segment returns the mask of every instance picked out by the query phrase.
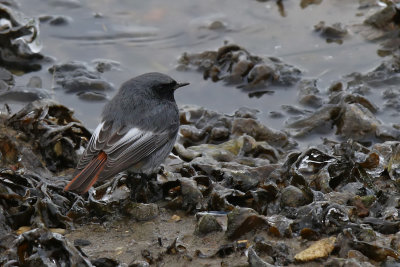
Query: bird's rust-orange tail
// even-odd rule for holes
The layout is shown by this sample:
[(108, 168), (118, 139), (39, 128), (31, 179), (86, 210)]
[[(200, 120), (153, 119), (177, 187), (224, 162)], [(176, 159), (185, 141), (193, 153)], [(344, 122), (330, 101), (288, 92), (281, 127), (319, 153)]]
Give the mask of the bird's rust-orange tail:
[(104, 168), (107, 160), (107, 155), (102, 151), (93, 159), (88, 163), (86, 167), (79, 172), (70, 182), (66, 187), (65, 185), (64, 191), (74, 191), (80, 194), (86, 193), (90, 188), (98, 179), (100, 174)]

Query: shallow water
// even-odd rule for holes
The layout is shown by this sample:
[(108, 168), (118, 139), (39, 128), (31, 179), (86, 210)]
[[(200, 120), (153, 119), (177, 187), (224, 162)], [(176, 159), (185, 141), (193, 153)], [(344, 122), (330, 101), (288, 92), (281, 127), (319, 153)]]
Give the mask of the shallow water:
[[(221, 82), (215, 83), (203, 80), (201, 73), (176, 71), (177, 58), (184, 52), (200, 52), (217, 49), (227, 40), (242, 46), (255, 55), (280, 57), (285, 63), (294, 65), (303, 71), (303, 77), (318, 78), (318, 86), (324, 93), (331, 83), (352, 72), (366, 72), (376, 67), (382, 59), (376, 53), (377, 45), (366, 41), (361, 37), (351, 32), (344, 40), (343, 44), (329, 43), (312, 30), (314, 26), (322, 20), (328, 25), (339, 22), (346, 26), (361, 23), (366, 18), (358, 8), (358, 1), (331, 0), (301, 8), (299, 1), (283, 1), (283, 9), (273, 1), (261, 2), (253, 0), (218, 0), (193, 1), (177, 0), (170, 2), (157, 0), (141, 1), (126, 0), (122, 1), (102, 0), (91, 1), (59, 0), (21, 0), (21, 10), (28, 16), (37, 17), (41, 15), (65, 15), (72, 19), (70, 23), (64, 26), (52, 26), (47, 23), (41, 23), (42, 53), (56, 58), (56, 63), (76, 60), (88, 62), (99, 58), (120, 61), (120, 70), (107, 72), (103, 76), (117, 88), (125, 80), (145, 72), (156, 71), (167, 73), (179, 81), (191, 82), (191, 86), (183, 88), (175, 95), (179, 105), (193, 104), (223, 112), (231, 113), (242, 105), (261, 110), (260, 119), (272, 128), (283, 129), (287, 117), (271, 118), (268, 112), (275, 111), (283, 113), (282, 105), (298, 105), (296, 88), (271, 88), (275, 93), (250, 98), (247, 93), (231, 86), (226, 86)], [(75, 110), (76, 116), (92, 129), (97, 125), (104, 102), (85, 102), (72, 95), (56, 90), (54, 94), (57, 100)], [(25, 84), (30, 77), (37, 75), (43, 78), (43, 88), (52, 88), (52, 78), (47, 66), (39, 73), (30, 73), (19, 78), (17, 84)], [(379, 106), (375, 101), (382, 101), (379, 90), (367, 97)], [(224, 28), (210, 29), (209, 25), (214, 22), (222, 22)], [(390, 121), (391, 117), (380, 114), (380, 119)]]

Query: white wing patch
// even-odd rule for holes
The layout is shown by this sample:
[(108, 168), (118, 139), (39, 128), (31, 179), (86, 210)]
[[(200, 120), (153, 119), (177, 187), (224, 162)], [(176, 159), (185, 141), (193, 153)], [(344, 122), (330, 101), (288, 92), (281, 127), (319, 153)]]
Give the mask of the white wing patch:
[(104, 125), (105, 122), (101, 122), (96, 128), (92, 135), (92, 136), (88, 145), (88, 147), (92, 147), (96, 149), (96, 144), (99, 137), (99, 134)]
[(77, 168), (78, 170), (84, 168), (92, 159), (98, 152), (97, 149), (97, 140), (100, 132), (105, 122), (103, 122), (98, 125), (93, 133), (85, 151), (82, 155), (78, 163)]
[(100, 151), (104, 151), (107, 155), (107, 162), (98, 181), (100, 181), (112, 175), (128, 168), (133, 165), (138, 163), (145, 158), (158, 149), (162, 149), (170, 137), (170, 133), (164, 131), (156, 133), (157, 132), (143, 130), (137, 127), (129, 129), (125, 128), (122, 128), (117, 131), (113, 130), (112, 124), (106, 121), (102, 121), (98, 126), (93, 133), (86, 150), (78, 165), (80, 169), (84, 168)]
[(109, 154), (128, 143), (132, 143), (136, 140), (140, 139), (146, 132), (143, 131), (137, 128), (133, 128), (123, 135), (123, 137), (116, 142), (112, 144), (107, 143), (106, 146), (105, 152), (108, 154)]

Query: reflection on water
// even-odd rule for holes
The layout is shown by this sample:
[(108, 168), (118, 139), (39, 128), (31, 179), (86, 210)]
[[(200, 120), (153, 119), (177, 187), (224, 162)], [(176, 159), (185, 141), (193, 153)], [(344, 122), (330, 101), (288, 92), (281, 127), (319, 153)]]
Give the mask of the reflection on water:
[[(288, 105), (297, 105), (297, 91), (293, 88), (270, 88), (274, 93), (248, 95), (237, 88), (226, 86), (221, 82), (204, 81), (201, 74), (193, 72), (180, 72), (175, 69), (177, 58), (184, 52), (201, 52), (218, 48), (227, 40), (243, 46), (253, 54), (279, 57), (284, 61), (301, 69), (306, 78), (316, 78), (320, 89), (325, 90), (343, 75), (356, 71), (364, 72), (375, 67), (379, 61), (376, 51), (376, 45), (367, 43), (351, 31), (342, 44), (328, 43), (314, 31), (314, 26), (323, 20), (328, 26), (340, 21), (344, 26), (362, 22), (365, 17), (356, 15), (359, 1), (342, 1), (338, 0), (324, 1), (277, 1), (229, 0), (218, 0), (192, 1), (177, 0), (173, 2), (156, 0), (142, 1), (119, 1), (107, 0), (77, 1), (63, 0), (53, 1), (31, 0), (21, 0), (21, 9), (27, 16), (62, 15), (70, 19), (66, 25), (55, 26), (48, 23), (41, 23), (41, 36), (44, 54), (55, 57), (58, 63), (76, 60), (90, 63), (93, 59), (104, 58), (120, 62), (120, 70), (103, 73), (103, 77), (117, 87), (125, 80), (145, 72), (156, 71), (167, 73), (179, 81), (189, 81), (191, 86), (183, 89), (176, 94), (178, 104), (194, 104), (224, 112), (231, 113), (243, 105), (263, 111), (259, 117), (271, 127), (282, 129), (287, 116), (271, 116), (270, 114), (285, 113), (281, 106)], [(74, 95), (66, 94), (60, 90), (55, 90), (55, 97), (61, 102), (75, 109), (76, 116), (92, 129), (96, 126), (104, 102), (83, 102)], [(33, 75), (40, 75), (43, 79), (43, 88), (53, 88), (52, 78), (46, 67), (39, 73), (22, 76), (17, 82), (23, 84)], [(378, 95), (370, 97), (379, 99)]]

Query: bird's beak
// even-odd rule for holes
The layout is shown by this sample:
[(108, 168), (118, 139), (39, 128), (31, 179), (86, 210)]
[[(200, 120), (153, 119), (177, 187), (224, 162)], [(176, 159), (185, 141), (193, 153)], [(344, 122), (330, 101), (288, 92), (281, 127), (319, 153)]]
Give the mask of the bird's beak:
[(177, 83), (177, 84), (174, 89), (175, 90), (181, 87), (189, 85), (191, 83)]

